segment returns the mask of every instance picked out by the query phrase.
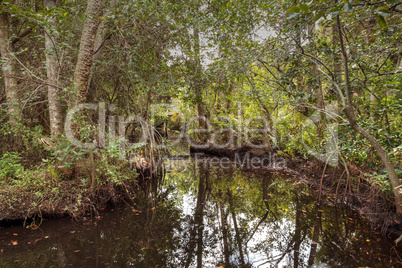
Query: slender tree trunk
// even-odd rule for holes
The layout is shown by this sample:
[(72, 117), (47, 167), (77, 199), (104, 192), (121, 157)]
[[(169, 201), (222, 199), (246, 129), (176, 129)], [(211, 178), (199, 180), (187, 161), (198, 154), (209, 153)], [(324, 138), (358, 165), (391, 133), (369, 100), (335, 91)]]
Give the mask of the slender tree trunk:
[(299, 264), (299, 254), (301, 242), (301, 232), (302, 212), (300, 208), (300, 205), (299, 200), (296, 200), (296, 212), (295, 227), (294, 244), (294, 268), (297, 268)]
[(202, 247), (203, 241), (202, 243), (203, 229), (204, 229), (203, 224), (204, 207), (205, 207), (207, 184), (209, 174), (208, 169), (204, 168), (203, 163), (200, 163), (199, 168), (200, 171), (199, 178), (197, 202), (195, 210), (194, 221), (194, 226), (190, 234), (190, 238), (188, 248), (188, 255), (184, 267), (188, 268), (191, 264), (196, 243), (195, 237), (198, 235), (197, 244), (197, 267), (202, 267), (202, 253), (203, 249)]
[(316, 223), (313, 230), (313, 236), (310, 251), (308, 262), (309, 267), (310, 266), (313, 265), (315, 260), (320, 233), (321, 227), (321, 217), (320, 206), (317, 206), (317, 210)]
[(221, 199), (219, 202), (219, 206), (221, 217), (221, 222), (223, 245), (224, 253), (225, 267), (230, 267), (230, 258), (229, 239), (229, 235), (227, 218), (228, 214), (225, 210), (223, 202), (223, 194), (219, 189), (219, 197), (220, 195)]
[(244, 255), (242, 245), (242, 241), (240, 235), (239, 229), (238, 228), (236, 215), (235, 208), (233, 203), (233, 199), (232, 192), (229, 190), (228, 189), (229, 199), (230, 209), (233, 221), (235, 231), (235, 235), (239, 251), (241, 268), (245, 266)]
[(392, 185), (395, 199), (396, 211), (398, 215), (402, 216), (402, 196), (398, 187), (400, 183), (398, 176), (395, 171), (395, 169), (389, 158), (387, 153), (382, 146), (375, 137), (370, 134), (363, 128), (358, 124), (354, 112), (353, 103), (351, 90), (350, 86), (348, 64), (348, 58), (346, 50), (343, 41), (341, 29), (341, 25), (339, 15), (337, 17), (337, 24), (339, 35), (339, 40), (343, 59), (345, 82), (345, 87), (347, 102), (347, 106), (345, 109), (346, 116), (352, 128), (357, 132), (367, 139), (374, 148), (380, 157), (388, 173), (389, 178)]
[[(271, 143), (271, 138), (268, 134), (272, 134), (274, 129), (272, 128), (274, 127), (273, 123), (272, 114), (275, 110), (277, 106), (271, 109), (267, 107), (258, 94), (257, 90), (256, 92), (256, 99), (261, 107), (265, 112), (266, 116), (264, 117), (266, 118), (268, 122), (268, 126), (264, 125), (263, 138), (264, 148), (266, 152), (273, 152), (273, 149)], [(254, 85), (250, 77), (246, 76), (248, 81), (249, 81), (250, 86), (255, 90), (256, 90)]]
[(152, 87), (149, 87), (148, 92), (147, 90), (146, 102), (146, 106), (145, 104), (146, 109), (145, 114), (145, 119), (148, 123), (150, 109), (151, 105), (152, 97)]
[[(205, 115), (205, 111), (203, 106), (200, 102), (199, 104), (198, 102), (197, 107), (199, 119), (199, 124), (200, 128), (204, 129), (206, 128)], [(201, 94), (200, 95), (201, 97)]]
[[(333, 58), (333, 70), (336, 82), (338, 83), (342, 80), (341, 77), (341, 57), (340, 57), (335, 50)], [(335, 45), (339, 44), (339, 34), (338, 27), (335, 25), (332, 26), (332, 30), (333, 44)]]
[(272, 134), (274, 130), (273, 120), (272, 118), (272, 114), (274, 111), (275, 110), (270, 111), (264, 104), (264, 108), (266, 112), (266, 118), (268, 122), (268, 126), (265, 126), (264, 124), (263, 141), (265, 146), (265, 150), (267, 153), (272, 152), (274, 151), (271, 144), (271, 138), (270, 134)]
[(402, 69), (402, 53), (400, 53), (396, 67), (397, 67), (396, 70), (401, 69)]
[[(203, 173), (204, 174), (205, 174), (205, 181), (204, 178), (200, 178), (199, 189), (199, 195), (197, 199), (197, 219), (196, 217), (197, 231), (197, 268), (201, 268), (203, 267), (202, 262), (203, 264), (203, 239), (204, 223), (203, 218), (204, 220), (204, 210), (206, 199), (206, 185), (208, 180), (209, 174), (209, 170), (205, 169)], [(204, 170), (203, 164), (201, 164), (200, 168)]]
[[(313, 75), (318, 78), (317, 79), (318, 86), (316, 92), (315, 90), (315, 94), (317, 99), (317, 107), (319, 110), (319, 114), (318, 118), (314, 122), (317, 127), (317, 135), (320, 141), (321, 139), (322, 141), (324, 134), (324, 128), (325, 130), (324, 121), (325, 115), (324, 111), (325, 107), (324, 98), (322, 88), (322, 84), (319, 76), (319, 72), (315, 63), (313, 66)], [(315, 34), (315, 26), (314, 24), (310, 26), (308, 26), (308, 31), (310, 38), (314, 41), (316, 37)]]
[[(366, 33), (366, 40), (367, 44), (371, 45), (374, 43), (375, 39), (373, 33), (373, 29), (374, 27), (377, 23), (375, 18), (373, 18), (368, 21), (368, 23)], [(374, 110), (375, 104), (376, 106), (377, 101), (374, 95), (375, 94), (370, 93), (369, 98), (371, 106), (372, 109), (369, 109), (368, 114), (376, 120), (379, 120), (378, 115), (375, 115)]]
[(2, 12), (4, 13), (0, 13), (0, 50), (1, 58), (3, 62), (1, 65), (3, 72), (5, 87), (6, 98), (8, 105), (8, 111), (10, 115), (10, 121), (15, 124), (18, 117), (20, 117), (20, 109), (18, 96), (17, 92), (18, 90), (16, 77), (16, 73), (14, 63), (14, 54), (13, 56), (14, 49), (11, 41), (10, 26), (10, 17), (8, 13)]
[(195, 63), (193, 75), (193, 81), (196, 98), (198, 114), (199, 118), (199, 124), (200, 128), (204, 129), (206, 128), (205, 115), (205, 111), (204, 107), (202, 103), (202, 92), (201, 71), (200, 50), (199, 30), (195, 28), (194, 33), (194, 40), (195, 38), (194, 49), (195, 57), (194, 59)]
[(319, 78), (318, 70), (316, 65), (314, 65), (314, 67), (313, 71), (317, 78), (319, 83), (318, 88), (316, 92), (317, 102), (317, 106), (320, 111), (319, 116), (315, 123), (317, 127), (317, 135), (320, 141), (324, 138), (325, 120), (324, 121), (325, 115), (325, 106), (323, 93), (321, 81)]
[(73, 82), (76, 89), (77, 95), (77, 101), (81, 103), (85, 102), (87, 93), (87, 87), (89, 80), (91, 68), (93, 62), (94, 46), (96, 36), (100, 21), (100, 16), (102, 9), (102, 0), (89, 0), (88, 2), (86, 14), (86, 20), (83, 27), (81, 40), (78, 54), (78, 58), (75, 70)]
[[(108, 26), (108, 21), (103, 19), (100, 23), (96, 36), (94, 46), (94, 53), (92, 62), (95, 63), (100, 57), (102, 53), (102, 49), (106, 40), (107, 38), (108, 40), (107, 32), (109, 27)], [(116, 3), (117, 0), (110, 0), (109, 2), (109, 6), (107, 9), (107, 15), (110, 14), (115, 7)], [(90, 92), (90, 90), (92, 82), (92, 74), (89, 79), (88, 86), (88, 92)]]
[[(57, 32), (53, 30), (56, 26), (54, 21), (50, 18), (49, 24), (49, 28), (45, 30), (46, 65), (47, 69), (48, 87), (48, 101), (49, 111), (50, 127), (51, 135), (54, 136), (61, 134), (63, 131), (63, 119), (62, 108), (60, 98), (61, 93), (57, 86), (58, 84), (59, 64), (55, 45), (57, 36)], [(55, 0), (44, 0), (45, 8), (51, 9), (56, 7), (56, 3)]]
[[(99, 59), (105, 40), (108, 37), (106, 36), (109, 26), (108, 28), (107, 20), (102, 20), (100, 23), (98, 32), (97, 33), (94, 45), (94, 51), (93, 60), (94, 62)], [(106, 16), (108, 16), (112, 11), (115, 7), (116, 3), (117, 0), (109, 0), (109, 7), (108, 7), (106, 12), (107, 12)]]
[(229, 84), (228, 93), (226, 97), (226, 109), (229, 113), (231, 106), (231, 102), (232, 102), (231, 98), (232, 98), (231, 96), (234, 90), (233, 82), (231, 81), (229, 81)]

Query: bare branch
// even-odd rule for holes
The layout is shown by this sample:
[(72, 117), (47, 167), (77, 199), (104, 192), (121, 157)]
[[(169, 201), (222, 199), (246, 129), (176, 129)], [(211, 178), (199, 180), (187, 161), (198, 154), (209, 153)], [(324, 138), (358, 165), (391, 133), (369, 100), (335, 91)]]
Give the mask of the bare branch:
[(32, 29), (25, 29), (17, 36), (12, 38), (11, 40), (11, 44), (14, 45), (21, 40), (26, 36), (32, 32)]
[(31, 82), (42, 85), (46, 85), (54, 87), (62, 90), (63, 88), (58, 86), (47, 83), (43, 81), (36, 81), (31, 79), (27, 79), (19, 77), (13, 76), (5, 76), (1, 74), (0, 73), (0, 77), (3, 77), (12, 78), (25, 81), (30, 82)]

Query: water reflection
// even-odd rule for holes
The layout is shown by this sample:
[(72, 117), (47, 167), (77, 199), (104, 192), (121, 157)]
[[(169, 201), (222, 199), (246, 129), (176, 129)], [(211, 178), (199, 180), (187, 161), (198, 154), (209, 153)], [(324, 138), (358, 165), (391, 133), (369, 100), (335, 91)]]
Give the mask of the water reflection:
[(103, 212), (98, 220), (90, 214), (81, 222), (73, 222), (68, 219), (45, 221), (37, 231), (19, 227), (13, 227), (0, 230), (0, 267), (226, 267), (390, 267), (398, 265), (398, 253), (391, 243), (374, 233), (369, 224), (352, 210), (336, 208), (327, 204), (317, 205), (315, 192), (304, 185), (278, 175), (267, 173), (256, 174), (236, 169), (213, 169), (206, 158), (204, 162), (183, 162), (185, 169), (176, 165), (167, 175), (163, 185), (152, 183), (144, 184), (136, 204)]

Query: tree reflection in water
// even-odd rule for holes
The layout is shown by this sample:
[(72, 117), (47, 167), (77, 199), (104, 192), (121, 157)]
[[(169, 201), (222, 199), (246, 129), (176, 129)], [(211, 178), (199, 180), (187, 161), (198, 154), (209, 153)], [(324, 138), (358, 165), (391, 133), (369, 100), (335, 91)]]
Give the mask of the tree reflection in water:
[[(324, 265), (328, 267), (390, 267), (398, 263), (398, 253), (389, 241), (375, 234), (368, 222), (352, 210), (336, 208), (324, 199), (321, 205), (316, 204), (316, 193), (307, 186), (280, 175), (265, 172), (259, 174), (234, 168), (228, 169), (212, 168), (207, 158), (204, 162), (183, 162), (185, 169), (178, 167), (167, 174), (163, 186), (152, 183), (145, 184), (134, 205), (103, 212), (99, 221), (88, 215), (82, 222), (73, 222), (68, 219), (45, 221), (39, 230), (31, 230), (20, 227), (11, 227), (0, 230), (0, 249), (4, 250), (0, 258), (0, 267), (185, 267), (303, 267)], [(18, 239), (18, 245), (13, 247), (9, 241)]]

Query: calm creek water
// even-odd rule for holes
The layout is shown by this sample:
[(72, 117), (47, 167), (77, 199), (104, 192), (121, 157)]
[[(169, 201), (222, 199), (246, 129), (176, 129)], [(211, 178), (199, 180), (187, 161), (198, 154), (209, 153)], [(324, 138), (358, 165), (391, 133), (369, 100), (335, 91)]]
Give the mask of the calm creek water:
[(315, 204), (316, 192), (305, 185), (283, 175), (272, 175), (231, 168), (225, 169), (212, 167), (210, 161), (198, 162), (191, 160), (175, 161), (175, 166), (170, 166), (164, 182), (156, 188), (145, 186), (135, 205), (103, 210), (98, 217), (89, 214), (81, 221), (77, 222), (67, 218), (44, 221), (37, 230), (17, 226), (0, 229), (0, 267), (218, 267), (313, 267), (401, 267), (402, 250), (395, 248), (389, 240), (377, 234), (366, 220), (351, 209), (337, 209), (326, 199), (320, 207)]

